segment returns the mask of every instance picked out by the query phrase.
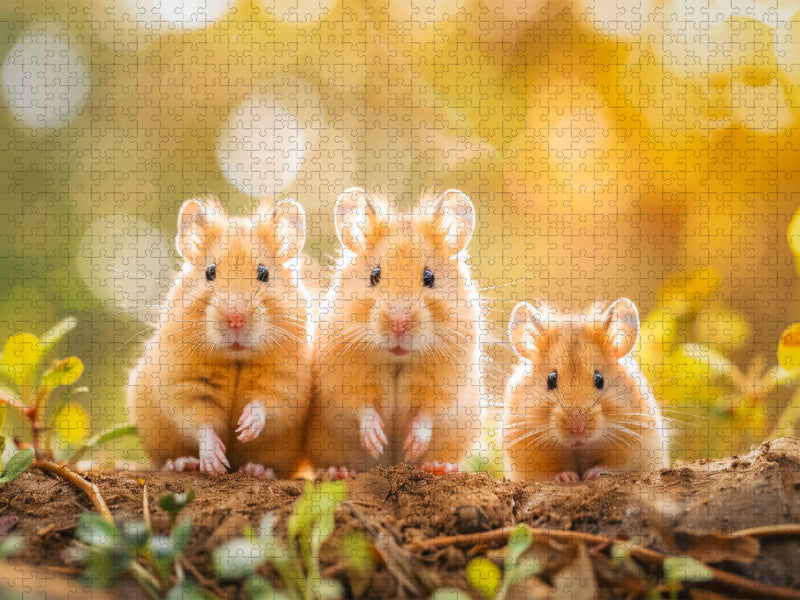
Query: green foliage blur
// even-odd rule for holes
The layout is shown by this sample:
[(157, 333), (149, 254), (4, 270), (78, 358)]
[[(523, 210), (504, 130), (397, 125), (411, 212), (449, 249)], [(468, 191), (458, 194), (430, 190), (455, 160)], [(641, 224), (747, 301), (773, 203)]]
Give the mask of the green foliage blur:
[[(641, 351), (661, 397), (682, 431), (678, 454), (691, 457), (737, 453), (770, 433), (788, 401), (779, 388), (762, 399), (756, 385), (773, 364), (781, 334), (800, 314), (800, 285), (786, 232), (800, 196), (800, 13), (795, 3), (697, 3), (690, 11), (682, 1), (626, 3), (445, 0), (427, 4), (404, 0), (239, 0), (169, 3), (152, 0), (28, 0), (0, 3), (0, 237), (0, 338), (41, 331), (71, 314), (78, 320), (67, 354), (82, 357), (89, 396), (80, 403), (96, 432), (126, 421), (125, 388), (129, 372), (156, 323), (163, 295), (178, 265), (173, 241), (179, 204), (190, 197), (213, 192), (230, 211), (246, 214), (259, 198), (296, 197), (307, 210), (310, 234), (305, 251), (325, 268), (337, 246), (330, 211), (337, 194), (352, 185), (391, 192), (407, 205), (425, 189), (461, 188), (474, 200), (478, 215), (470, 262), (491, 306), (488, 326), (499, 341), (514, 303), (543, 297), (566, 309), (580, 309), (597, 299), (633, 298), (652, 330)], [(489, 394), (497, 399), (513, 360), (509, 352), (491, 369)], [(143, 458), (133, 438), (116, 444), (108, 459)], [(11, 435), (27, 435), (24, 421), (10, 413), (6, 426)], [(692, 301), (672, 298), (694, 284)]]

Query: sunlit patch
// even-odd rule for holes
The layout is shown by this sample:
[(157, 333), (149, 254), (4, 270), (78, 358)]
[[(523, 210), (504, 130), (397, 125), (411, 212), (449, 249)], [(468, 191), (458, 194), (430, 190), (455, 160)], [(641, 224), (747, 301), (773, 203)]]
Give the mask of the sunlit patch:
[(57, 35), (51, 35), (43, 31), (28, 31), (18, 40), (4, 60), (0, 74), (0, 87), (7, 99), (9, 108), (16, 119), (26, 126), (33, 128), (56, 128), (64, 126), (80, 112), (89, 95), (91, 83), (88, 61), (82, 49), (70, 40), (65, 32)]
[(300, 23), (317, 21), (329, 15), (336, 0), (259, 0), (265, 9), (279, 20), (292, 23)]
[(95, 297), (107, 304), (111, 310), (128, 312), (140, 321), (155, 325), (160, 313), (159, 304), (174, 268), (170, 240), (163, 232), (143, 219), (131, 215), (114, 214), (96, 218), (85, 230), (75, 258), (78, 271), (87, 287)]
[(651, 30), (654, 24), (651, 17), (655, 2), (651, 0), (578, 0), (573, 7), (573, 14), (587, 20), (595, 29), (623, 40), (636, 40), (645, 32)]
[(776, 134), (782, 129), (791, 126), (794, 116), (783, 88), (776, 79), (770, 85), (760, 86), (753, 86), (734, 82), (731, 86), (731, 112), (733, 117), (741, 126), (758, 132), (767, 134), (771, 133)]
[(190, 29), (202, 28), (214, 22), (228, 12), (235, 2), (234, 0), (124, 0), (134, 13), (137, 20), (153, 28), (158, 28), (162, 25), (176, 25), (183, 28)]
[(270, 95), (255, 95), (248, 98), (231, 113), (217, 140), (216, 149), (218, 160), (227, 179), (242, 192), (259, 197), (281, 192), (287, 189), (294, 181), (303, 164), (307, 140), (295, 114)]

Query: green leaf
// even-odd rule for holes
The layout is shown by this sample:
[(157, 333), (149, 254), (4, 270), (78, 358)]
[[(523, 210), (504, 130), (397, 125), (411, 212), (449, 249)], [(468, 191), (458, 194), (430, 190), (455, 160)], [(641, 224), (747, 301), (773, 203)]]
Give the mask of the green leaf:
[(90, 546), (105, 548), (110, 548), (116, 545), (120, 537), (119, 531), (114, 523), (110, 522), (100, 515), (95, 513), (88, 513), (80, 515), (75, 532), (75, 537), (80, 541)]
[(0, 559), (4, 559), (20, 551), (24, 545), (24, 541), (21, 535), (12, 534), (4, 537), (0, 538)]
[(338, 600), (342, 598), (344, 594), (344, 589), (342, 585), (339, 581), (331, 579), (322, 579), (320, 580), (311, 582), (312, 593), (314, 598), (318, 598), (321, 600)]
[(33, 449), (27, 448), (20, 451), (13, 455), (6, 465), (3, 468), (3, 474), (0, 478), (0, 483), (6, 483), (12, 481), (26, 471), (32, 463), (35, 457), (35, 453)]
[(170, 493), (160, 497), (159, 502), (160, 508), (169, 514), (171, 523), (174, 523), (180, 511), (188, 505), (195, 497), (195, 492), (192, 490), (184, 493)]
[(166, 600), (213, 600), (215, 596), (213, 596), (201, 588), (195, 583), (189, 580), (183, 580), (170, 589), (166, 596)]
[(479, 557), (471, 560), (466, 567), (466, 575), (467, 579), (472, 586), (481, 593), (482, 596), (488, 600), (494, 600), (500, 588), (502, 575), (499, 567), (493, 562), (487, 558)]
[(50, 390), (56, 387), (71, 385), (80, 377), (84, 370), (83, 362), (75, 356), (59, 360), (51, 369), (46, 372), (42, 378), (41, 387), (45, 389)]
[(349, 567), (360, 574), (367, 574), (373, 565), (372, 554), (366, 533), (362, 530), (351, 530), (345, 536), (342, 543), (342, 555)]
[(713, 575), (710, 569), (702, 563), (688, 556), (680, 556), (678, 557), (671, 557), (664, 560), (663, 567), (666, 580), (670, 582), (701, 582), (713, 580)]
[(509, 537), (508, 550), (508, 557), (507, 561), (512, 565), (516, 563), (518, 559), (530, 546), (532, 542), (532, 537), (527, 524), (521, 523), (512, 531)]
[(778, 359), (779, 365), (787, 371), (791, 371), (800, 367), (800, 323), (794, 323), (783, 332), (780, 339), (778, 350)]
[(192, 529), (192, 524), (190, 520), (186, 519), (182, 519), (175, 524), (171, 532), (171, 536), (177, 553), (183, 553), (191, 537)]
[(507, 586), (511, 586), (530, 577), (537, 575), (542, 571), (542, 565), (540, 560), (532, 558), (523, 558), (506, 573), (504, 583)]
[(125, 522), (120, 527), (123, 540), (126, 545), (138, 551), (147, 546), (151, 533), (146, 524), (142, 522)]
[(42, 356), (44, 356), (63, 336), (76, 327), (78, 320), (74, 317), (67, 317), (58, 323), (45, 333), (41, 338), (42, 348)]
[[(6, 418), (7, 414), (7, 405), (5, 404), (0, 404), (0, 433), (2, 433)], [(0, 450), (0, 453), (2, 453), (2, 450)]]
[(42, 349), (39, 339), (34, 335), (27, 332), (9, 337), (6, 341), (0, 361), (0, 366), (12, 381), (19, 385), (31, 380), (42, 355)]
[(237, 538), (215, 549), (212, 555), (212, 562), (215, 572), (219, 577), (227, 579), (236, 579), (252, 575), (258, 566), (264, 562), (267, 557), (264, 547), (260, 542), (245, 538)]

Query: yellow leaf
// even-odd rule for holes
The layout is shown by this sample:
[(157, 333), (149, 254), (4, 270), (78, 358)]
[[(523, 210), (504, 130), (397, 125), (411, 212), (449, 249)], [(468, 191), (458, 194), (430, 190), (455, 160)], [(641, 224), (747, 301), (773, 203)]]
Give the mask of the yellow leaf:
[(40, 341), (35, 335), (28, 333), (12, 335), (6, 341), (0, 361), (0, 366), (16, 384), (23, 384), (33, 376), (42, 353)]
[(778, 355), (778, 360), (781, 367), (788, 371), (796, 369), (800, 366), (800, 323), (794, 323), (784, 331), (779, 342)]
[(800, 211), (799, 209), (792, 219), (787, 234), (787, 240), (795, 256), (797, 269), (800, 273)]
[(67, 404), (57, 415), (54, 422), (55, 428), (61, 438), (71, 444), (80, 443), (87, 437), (89, 428), (89, 418), (87, 413), (82, 406), (75, 404)]
[(49, 389), (59, 386), (63, 386), (70, 385), (76, 381), (83, 372), (84, 368), (81, 360), (76, 357), (69, 357), (59, 361), (43, 376), (42, 383), (42, 387)]
[(486, 558), (479, 557), (470, 561), (466, 568), (466, 576), (471, 585), (479, 591), (484, 598), (491, 600), (495, 598), (500, 587), (502, 574), (499, 567), (493, 562)]

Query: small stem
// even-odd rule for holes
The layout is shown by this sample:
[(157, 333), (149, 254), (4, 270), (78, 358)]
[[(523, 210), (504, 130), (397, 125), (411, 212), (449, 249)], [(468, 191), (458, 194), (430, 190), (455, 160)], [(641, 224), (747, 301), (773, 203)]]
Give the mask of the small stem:
[(148, 595), (155, 600), (159, 600), (161, 597), (160, 589), (161, 590), (159, 582), (141, 565), (133, 560), (130, 567), (130, 570), (141, 586)]
[(97, 486), (66, 467), (49, 461), (39, 459), (35, 459), (32, 464), (33, 467), (59, 476), (79, 488), (89, 497), (98, 513), (100, 513), (108, 522), (113, 522), (113, 518), (111, 513)]
[(789, 523), (791, 524), (781, 524), (749, 528), (737, 531), (731, 534), (734, 537), (739, 537), (752, 536), (756, 537), (771, 536), (800, 536), (800, 524)]

